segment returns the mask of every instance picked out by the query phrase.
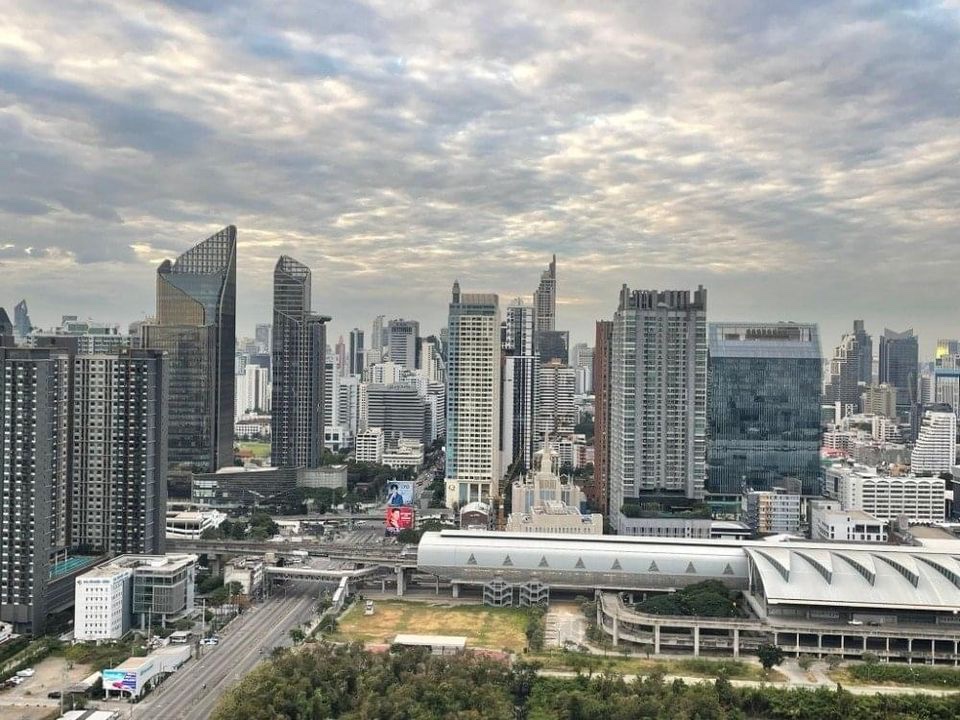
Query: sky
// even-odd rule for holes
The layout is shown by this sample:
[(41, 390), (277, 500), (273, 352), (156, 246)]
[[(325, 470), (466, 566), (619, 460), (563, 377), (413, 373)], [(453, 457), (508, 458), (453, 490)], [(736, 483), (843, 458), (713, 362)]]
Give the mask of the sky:
[(0, 306), (27, 298), (35, 326), (53, 326), (64, 313), (125, 324), (153, 313), (156, 267), (229, 223), (238, 226), (238, 329), (246, 335), (271, 316), (272, 266), (284, 252), (313, 268), (314, 310), (333, 316), (331, 342), (355, 325), (368, 330), (375, 315), (419, 319), (426, 335), (444, 325), (451, 284), (458, 278), (465, 292), (499, 292), (502, 301), (531, 294), (552, 253), (558, 254), (558, 328), (570, 329), (573, 341), (592, 340), (594, 320), (612, 316), (620, 287), (668, 289), (708, 287), (708, 320), (794, 320), (820, 323), (825, 355), (857, 317), (874, 333), (913, 326), (921, 337), (921, 356), (931, 356), (936, 337), (960, 337), (957, 294), (960, 249), (960, 2), (831, 2), (780, 0), (705, 2), (350, 1), (90, 0), (0, 0)]

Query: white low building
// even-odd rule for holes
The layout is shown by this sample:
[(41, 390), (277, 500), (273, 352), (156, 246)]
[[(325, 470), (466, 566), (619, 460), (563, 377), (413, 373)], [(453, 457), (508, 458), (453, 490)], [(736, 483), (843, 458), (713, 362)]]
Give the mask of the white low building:
[(228, 585), (233, 582), (239, 583), (242, 589), (242, 593), (248, 596), (256, 595), (259, 591), (263, 584), (264, 570), (264, 564), (262, 558), (236, 558), (227, 565), (224, 571), (224, 585)]
[(225, 513), (201, 505), (175, 504), (168, 507), (166, 518), (166, 536), (170, 538), (183, 539), (200, 539), (205, 530), (218, 528), (228, 517)]
[(810, 518), (811, 540), (829, 540), (859, 542), (887, 542), (887, 526), (885, 522), (874, 516), (860, 510), (843, 510), (838, 501), (815, 500), (810, 502)]
[(80, 641), (108, 641), (121, 639), (130, 630), (132, 597), (131, 593), (133, 570), (128, 567), (107, 566), (98, 567), (77, 577), (75, 583), (74, 628), (74, 639)]
[(375, 427), (371, 427), (363, 430), (357, 434), (355, 450), (355, 458), (357, 462), (366, 462), (382, 464), (385, 445), (385, 438), (382, 428)]

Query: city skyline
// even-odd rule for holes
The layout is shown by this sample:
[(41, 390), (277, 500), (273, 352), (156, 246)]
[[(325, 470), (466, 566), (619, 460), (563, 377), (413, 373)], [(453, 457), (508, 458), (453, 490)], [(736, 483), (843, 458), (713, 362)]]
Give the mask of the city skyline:
[(573, 9), (538, 3), (423, 13), (358, 3), (325, 8), (289, 3), (274, 14), (251, 6), (224, 13), (211, 3), (104, 4), (54, 8), (43, 3), (4, 3), (6, 28), (0, 35), (4, 101), (0, 140), (15, 151), (0, 158), (0, 262), (6, 307), (26, 296), (36, 325), (51, 326), (64, 311), (126, 324), (153, 310), (149, 276), (156, 264), (229, 222), (239, 226), (238, 314), (242, 334), (267, 318), (273, 261), (286, 252), (325, 272), (313, 305), (337, 317), (333, 338), (387, 310), (441, 328), (451, 281), (508, 298), (529, 293), (548, 258), (556, 252), (562, 278), (557, 321), (576, 341), (590, 341), (594, 319), (610, 316), (621, 283), (653, 288), (709, 286), (714, 320), (818, 322), (827, 346), (833, 346), (853, 318), (863, 318), (871, 332), (915, 327), (927, 357), (937, 336), (959, 334), (945, 297), (960, 250), (954, 239), (960, 221), (950, 202), (960, 185), (952, 128), (958, 107), (951, 79), (960, 47), (955, 10), (934, 4), (869, 6), (744, 3), (725, 13), (697, 7)]

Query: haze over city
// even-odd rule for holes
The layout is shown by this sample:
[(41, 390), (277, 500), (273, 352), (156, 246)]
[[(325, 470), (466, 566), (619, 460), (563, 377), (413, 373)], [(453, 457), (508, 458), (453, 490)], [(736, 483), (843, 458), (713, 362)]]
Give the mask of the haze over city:
[(676, 3), (664, 5), (539, 3), (429, 4), (292, 2), (277, 6), (191, 2), (0, 3), (0, 198), (0, 268), (4, 301), (27, 297), (36, 324), (51, 327), (65, 311), (123, 324), (152, 313), (155, 267), (230, 222), (238, 226), (238, 330), (269, 320), (271, 270), (277, 255), (290, 252), (315, 270), (314, 307), (333, 316), (333, 337), (383, 312), (418, 318), (431, 332), (443, 325), (450, 283), (508, 298), (529, 292), (531, 269), (559, 255), (559, 318), (578, 341), (592, 338), (592, 320), (611, 314), (620, 283), (658, 288), (708, 286), (712, 318), (818, 321), (827, 347), (859, 316), (873, 329), (915, 327), (926, 358), (938, 334), (956, 332), (955, 308), (945, 300), (955, 281), (960, 184), (956, 128), (959, 27), (954, 3)]

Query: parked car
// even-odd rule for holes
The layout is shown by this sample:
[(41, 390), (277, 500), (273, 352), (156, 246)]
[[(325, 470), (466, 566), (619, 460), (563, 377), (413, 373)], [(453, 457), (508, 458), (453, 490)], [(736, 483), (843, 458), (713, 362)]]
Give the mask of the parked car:
[(35, 670), (32, 668), (27, 668), (17, 672), (15, 676), (22, 678), (27, 678), (31, 677), (35, 675)]
[(51, 699), (60, 699), (62, 694), (60, 690), (55, 690), (48, 693), (47, 697)]
[(849, 623), (847, 624), (852, 625), (859, 626), (864, 625), (864, 621), (854, 619), (847, 622)]
[(218, 645), (219, 641), (218, 639), (211, 637), (209, 638), (205, 638), (200, 640), (200, 644), (208, 646), (214, 646)]

